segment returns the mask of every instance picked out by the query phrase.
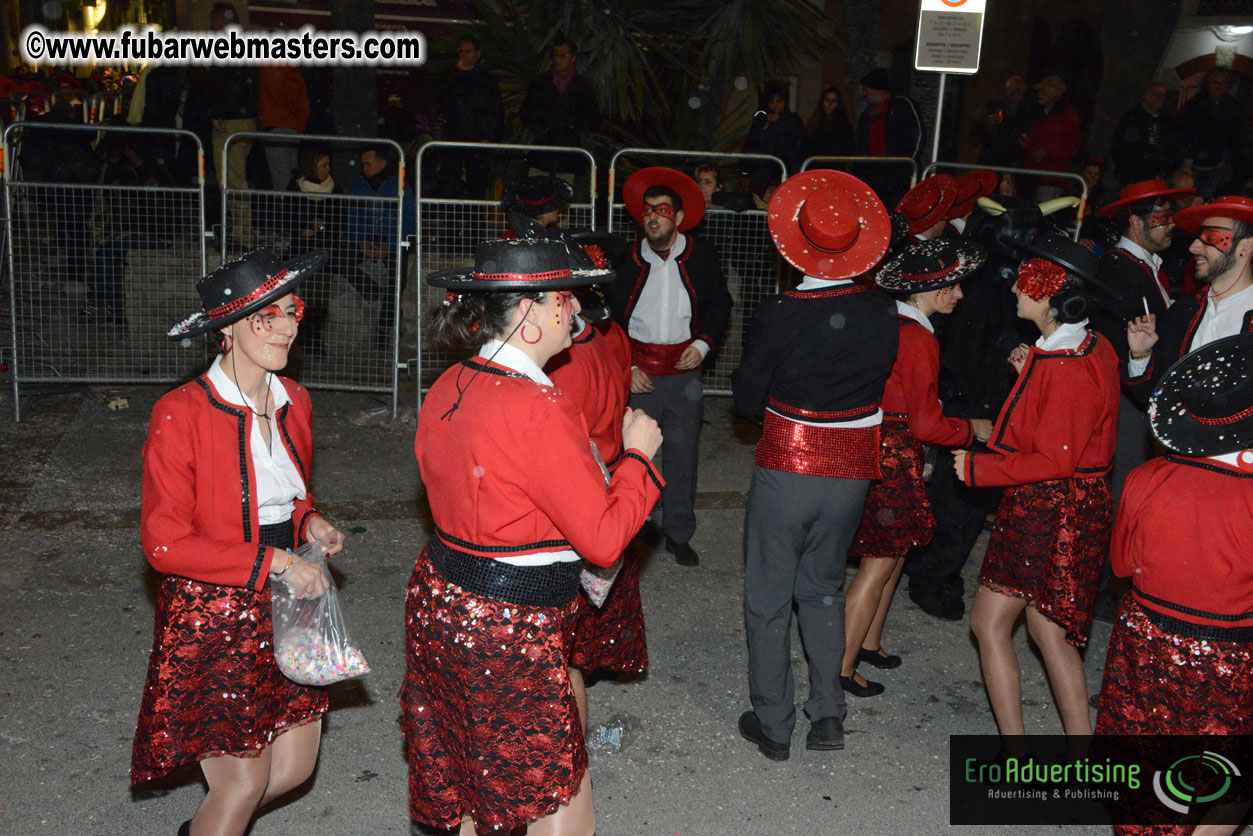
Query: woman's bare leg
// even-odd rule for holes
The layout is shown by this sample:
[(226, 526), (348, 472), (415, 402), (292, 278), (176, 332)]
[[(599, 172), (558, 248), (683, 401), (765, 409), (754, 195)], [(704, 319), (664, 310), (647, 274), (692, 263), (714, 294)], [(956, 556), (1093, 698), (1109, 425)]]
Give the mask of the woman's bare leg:
[(585, 771), (579, 788), (568, 804), (562, 806), (556, 811), (531, 823), (527, 830), (527, 836), (593, 836), (595, 829), (595, 823), (590, 786), (590, 774)]
[(978, 642), (978, 649), (987, 692), (998, 728), (1002, 736), (1020, 736), (1025, 733), (1022, 713), (1020, 672), (1018, 660), (1012, 642), (1012, 628), (1027, 604), (1024, 600), (996, 592), (981, 585), (977, 590), (971, 616), (971, 628)]
[[(884, 587), (890, 579), (894, 566), (892, 560), (881, 558), (864, 558), (853, 580), (849, 585), (845, 598), (845, 646), (840, 674), (847, 677), (854, 676), (858, 653), (862, 646), (878, 606)], [(865, 685), (865, 680), (859, 677), (859, 684)]]
[(264, 796), (268, 785), (271, 756), (270, 749), (265, 749), (257, 758), (245, 758), (228, 755), (206, 758), (199, 763), (210, 790), (192, 819), (191, 836), (243, 836)]
[(1043, 615), (1031, 606), (1027, 606), (1027, 625), (1032, 638), (1042, 653), (1051, 688), (1067, 735), (1091, 735), (1091, 726), (1085, 674), (1081, 657), (1077, 649), (1066, 640), (1064, 628)]
[(882, 648), (882, 631), (900, 578), (903, 570), (904, 557), (894, 559), (895, 565), (881, 593), (878, 605), (868, 631), (860, 647), (873, 650)]

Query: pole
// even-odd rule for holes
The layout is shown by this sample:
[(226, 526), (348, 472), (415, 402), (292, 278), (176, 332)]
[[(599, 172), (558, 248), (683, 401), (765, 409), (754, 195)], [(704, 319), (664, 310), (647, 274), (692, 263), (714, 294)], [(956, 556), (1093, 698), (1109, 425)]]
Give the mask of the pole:
[(937, 99), (936, 114), (933, 136), (932, 161), (934, 163), (938, 161), (939, 148), (940, 144), (941, 123), (943, 108), (946, 74), (942, 71), (939, 75), (939, 91)]

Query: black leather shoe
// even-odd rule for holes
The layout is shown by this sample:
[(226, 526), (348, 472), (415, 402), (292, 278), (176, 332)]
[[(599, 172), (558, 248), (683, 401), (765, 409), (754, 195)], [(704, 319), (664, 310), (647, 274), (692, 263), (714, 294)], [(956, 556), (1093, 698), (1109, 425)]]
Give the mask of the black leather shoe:
[(677, 564), (685, 566), (694, 566), (699, 565), (699, 559), (698, 555), (689, 543), (678, 543), (667, 537), (665, 540), (665, 549), (674, 556)]
[(178, 836), (190, 836), (190, 832), (191, 820), (189, 819), (182, 824), (179, 828), (178, 832)]
[(869, 650), (863, 647), (858, 651), (857, 661), (866, 663), (880, 669), (893, 669), (899, 667), (902, 663), (902, 658), (897, 655), (889, 655), (884, 653), (881, 647), (873, 650)]
[(739, 717), (738, 728), (741, 736), (748, 741), (757, 745), (760, 752), (769, 759), (776, 761), (785, 761), (789, 759), (790, 753), (790, 742), (781, 742), (775, 741), (766, 736), (759, 719), (753, 711), (746, 711)]
[(829, 716), (814, 721), (806, 738), (806, 748), (812, 750), (826, 751), (831, 750), (841, 750), (845, 747), (844, 738), (844, 730), (840, 718)]
[(964, 615), (964, 604), (961, 598), (957, 596), (937, 596), (915, 592), (912, 588), (909, 592), (909, 598), (927, 614), (945, 621), (960, 621)]
[(841, 688), (846, 692), (858, 697), (871, 697), (876, 696), (884, 692), (885, 688), (882, 684), (868, 680), (865, 686), (859, 684), (854, 677), (846, 677), (842, 675), (839, 677)]

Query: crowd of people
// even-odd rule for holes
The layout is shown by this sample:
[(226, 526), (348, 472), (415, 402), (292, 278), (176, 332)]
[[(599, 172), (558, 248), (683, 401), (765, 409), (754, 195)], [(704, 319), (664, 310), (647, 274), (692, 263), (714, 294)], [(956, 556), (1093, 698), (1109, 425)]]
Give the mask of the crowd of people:
[[(789, 640), (794, 609), (808, 662), (806, 749), (844, 750), (847, 701), (884, 693), (857, 666), (889, 669), (907, 663), (884, 647), (892, 598), (903, 571), (930, 601), (948, 595), (988, 510), (996, 512), (969, 618), (1004, 759), (1029, 760), (1013, 627), (1021, 617), (1041, 652), (1065, 733), (1079, 739), (1093, 731), (1081, 651), (1087, 643), (1104, 564), (1132, 582), (1120, 601), (1096, 715), (1098, 733), (1246, 735), (1253, 727), (1253, 574), (1248, 561), (1253, 503), (1253, 200), (1232, 196), (1175, 210), (1193, 195), (1155, 179), (1133, 184), (1108, 208), (1124, 235), (1103, 255), (1059, 232), (1040, 206), (995, 195), (999, 179), (989, 170), (924, 179), (889, 210), (866, 182), (822, 168), (788, 176), (768, 202), (769, 237), (800, 282), (758, 305), (733, 386), (736, 409), (761, 423), (743, 526), (748, 701), (738, 733), (770, 761), (788, 760), (797, 719)], [(574, 189), (563, 179), (534, 175), (505, 190), (512, 234), (478, 244), (473, 264), (424, 277), (445, 294), (426, 325), (430, 344), (465, 357), (443, 372), (422, 403), (414, 449), (434, 523), (406, 590), (406, 673), (400, 695), (412, 819), (442, 833), (592, 834), (595, 823), (585, 740), (589, 672), (645, 673), (648, 659), (634, 542), (654, 542), (696, 573), (694, 498), (699, 453), (702, 369), (724, 340), (733, 305), (716, 249), (700, 236), (706, 201), (698, 180), (666, 167), (637, 170), (624, 185), (624, 200), (641, 233), (632, 241), (560, 226)], [(211, 333), (222, 351), (204, 376), (169, 393), (154, 408), (145, 450), (142, 544), (164, 582), (131, 770), (137, 784), (199, 762), (210, 791), (180, 834), (242, 834), (260, 808), (310, 778), (326, 693), (287, 681), (274, 665), (269, 609), (272, 583), (317, 598), (322, 578), (292, 548), (316, 540), (336, 552), (343, 537), (317, 513), (310, 489), (309, 395), (281, 372), (307, 308), (295, 292), (326, 260), (317, 248), (285, 262), (262, 250), (222, 266), (197, 284), (204, 306), (170, 331), (172, 339)], [(1152, 257), (1176, 227), (1191, 232), (1196, 289), (1177, 294)], [(1151, 436), (1167, 451), (1126, 473), (1125, 451)], [(961, 619), (960, 608), (926, 608), (938, 618)], [(943, 539), (949, 556), (927, 556), (926, 547)], [(847, 558), (861, 564), (845, 590)]]

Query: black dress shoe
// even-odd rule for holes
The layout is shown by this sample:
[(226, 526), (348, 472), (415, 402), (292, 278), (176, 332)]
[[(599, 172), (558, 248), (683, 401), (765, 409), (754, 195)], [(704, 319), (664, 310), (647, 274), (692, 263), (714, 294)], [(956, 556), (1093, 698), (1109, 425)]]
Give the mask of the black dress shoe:
[(854, 677), (847, 677), (840, 675), (839, 677), (841, 688), (846, 692), (858, 697), (871, 697), (876, 696), (884, 692), (885, 687), (880, 683), (869, 681), (864, 686), (859, 684)]
[(917, 592), (911, 588), (909, 592), (909, 598), (927, 614), (945, 621), (960, 621), (964, 615), (964, 603), (960, 597), (946, 596), (938, 596)]
[(698, 555), (689, 543), (678, 543), (667, 537), (665, 540), (665, 549), (674, 556), (677, 564), (685, 566), (694, 566), (699, 565), (699, 559)]
[(831, 750), (842, 750), (844, 746), (844, 730), (840, 719), (833, 716), (821, 718), (813, 722), (806, 739), (806, 748), (812, 750), (826, 751)]
[(743, 713), (740, 717), (738, 723), (738, 728), (742, 737), (752, 743), (756, 744), (760, 752), (769, 759), (776, 761), (783, 761), (788, 760), (790, 753), (790, 742), (780, 742), (772, 740), (765, 734), (760, 721), (755, 712), (750, 710)]
[(857, 662), (864, 662), (880, 669), (893, 669), (899, 667), (902, 663), (902, 658), (897, 655), (889, 655), (884, 653), (881, 647), (873, 650), (870, 650), (863, 647), (858, 651)]
[(187, 820), (180, 826), (178, 832), (177, 836), (190, 836), (190, 832), (191, 820)]

